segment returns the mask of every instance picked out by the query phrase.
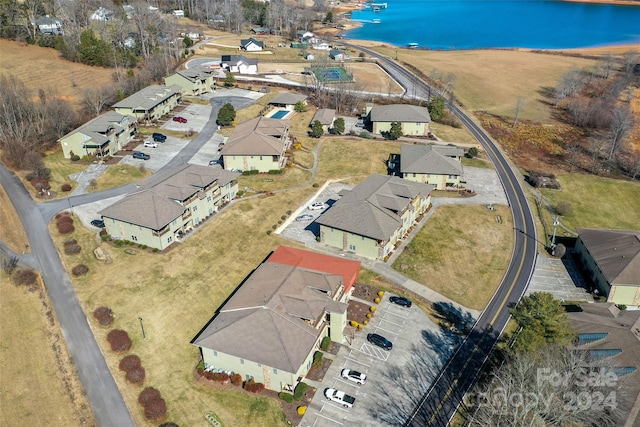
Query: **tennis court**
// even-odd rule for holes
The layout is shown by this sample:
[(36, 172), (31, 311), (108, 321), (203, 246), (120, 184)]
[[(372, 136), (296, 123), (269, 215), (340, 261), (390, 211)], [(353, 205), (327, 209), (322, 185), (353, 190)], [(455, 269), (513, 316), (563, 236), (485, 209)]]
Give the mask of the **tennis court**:
[(343, 68), (339, 67), (330, 67), (326, 68), (313, 68), (312, 71), (320, 82), (344, 82), (353, 81), (352, 76), (347, 73)]

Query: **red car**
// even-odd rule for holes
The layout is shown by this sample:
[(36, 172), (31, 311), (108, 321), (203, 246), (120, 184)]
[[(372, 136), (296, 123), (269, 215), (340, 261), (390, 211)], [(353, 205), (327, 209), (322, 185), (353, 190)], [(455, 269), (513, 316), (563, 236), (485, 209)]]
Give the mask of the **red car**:
[(182, 123), (187, 123), (187, 119), (183, 117), (179, 116), (176, 116), (171, 120)]

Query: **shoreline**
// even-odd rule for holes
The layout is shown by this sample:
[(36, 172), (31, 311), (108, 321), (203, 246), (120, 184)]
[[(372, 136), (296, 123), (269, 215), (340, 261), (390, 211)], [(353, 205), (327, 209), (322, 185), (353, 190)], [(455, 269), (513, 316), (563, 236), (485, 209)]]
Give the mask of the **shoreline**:
[[(608, 54), (622, 54), (628, 51), (633, 51), (640, 52), (640, 41), (635, 43), (606, 45), (574, 48), (521, 48), (517, 47), (509, 48), (481, 48), (459, 49), (428, 49), (420, 48), (411, 50), (426, 52), (431, 51), (435, 51), (439, 52), (446, 51), (454, 52), (484, 50), (499, 50), (533, 52), (546, 52), (558, 54), (565, 52), (571, 54), (595, 55)], [(343, 29), (331, 28), (330, 27), (322, 28), (316, 31), (320, 35), (329, 35), (342, 40), (352, 41), (366, 47), (385, 46), (396, 49), (404, 49), (409, 50), (407, 46), (401, 46), (381, 41), (352, 39), (341, 36), (351, 30), (362, 26), (363, 24), (357, 21), (353, 21), (349, 19), (341, 18), (345, 20)], [(640, 6), (640, 1), (626, 0), (560, 0), (566, 2), (623, 5), (629, 5)], [(356, 5), (350, 5), (340, 4), (332, 9), (334, 16), (340, 16), (345, 13), (349, 13), (356, 10), (362, 9)]]

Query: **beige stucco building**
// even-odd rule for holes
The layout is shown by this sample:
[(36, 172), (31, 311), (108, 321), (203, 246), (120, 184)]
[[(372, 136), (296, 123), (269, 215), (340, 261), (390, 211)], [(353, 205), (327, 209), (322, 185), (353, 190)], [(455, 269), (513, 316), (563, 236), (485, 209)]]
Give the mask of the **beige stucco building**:
[(442, 190), (448, 187), (458, 187), (463, 179), (463, 167), (459, 159), (464, 155), (464, 150), (460, 148), (451, 146), (429, 145), (408, 145), (406, 144), (401, 146), (400, 163), (400, 169), (401, 177), (408, 180), (434, 185), (438, 190)]
[(122, 100), (113, 105), (113, 109), (120, 114), (133, 116), (142, 121), (150, 121), (157, 120), (166, 114), (170, 113), (181, 101), (182, 96), (181, 87), (177, 85), (169, 86), (151, 85)]
[(114, 112), (107, 112), (93, 119), (65, 135), (58, 140), (61, 145), (64, 157), (68, 159), (73, 155), (77, 155), (81, 157), (88, 155), (94, 155), (101, 156), (112, 155), (123, 148), (132, 138), (135, 134), (137, 130), (137, 121), (134, 116), (124, 115)]
[(162, 250), (180, 239), (182, 235), (191, 231), (198, 225), (234, 198), (238, 190), (237, 178), (238, 173), (207, 167), (187, 164), (158, 184), (129, 195), (99, 212), (104, 222), (107, 233), (114, 239), (134, 242), (138, 244)]
[(340, 343), (346, 342), (353, 332), (347, 324), (347, 300), (357, 279), (360, 264), (354, 261), (281, 246), (262, 264), (249, 275), (192, 341), (200, 350), (206, 369), (223, 370), (241, 374), (244, 380), (251, 378), (264, 385), (268, 389), (279, 391), (285, 390), (292, 391), (311, 368), (314, 353), (319, 350), (322, 339), (328, 336), (333, 341)]
[(341, 198), (315, 220), (320, 226), (320, 241), (325, 244), (372, 259), (385, 259), (407, 235), (410, 230), (431, 206), (430, 194), (434, 187), (430, 185), (408, 181), (397, 177), (374, 174), (350, 190), (343, 190), (340, 194)]
[(238, 124), (227, 140), (221, 152), (224, 168), (228, 170), (238, 170), (242, 171), (257, 170), (264, 173), (273, 170), (280, 170), (285, 166), (287, 161), (286, 152), (291, 143), (289, 138), (290, 122), (286, 120), (268, 118), (261, 116)]
[(620, 305), (635, 306), (640, 306), (640, 231), (630, 230), (577, 229), (579, 236), (576, 243), (575, 249), (581, 264), (582, 269), (601, 294), (607, 297), (607, 301)]
[(213, 70), (205, 68), (193, 68), (179, 71), (164, 78), (165, 86), (172, 86), (176, 85), (180, 87), (183, 94), (188, 95), (199, 95), (210, 92), (215, 89), (215, 83)]
[(413, 135), (420, 136), (428, 135), (430, 132), (430, 125), (431, 119), (427, 108), (405, 104), (392, 104), (388, 105), (377, 106), (367, 105), (366, 114), (366, 122), (374, 134), (379, 134), (390, 131), (392, 122), (400, 122), (403, 135), (409, 136)]

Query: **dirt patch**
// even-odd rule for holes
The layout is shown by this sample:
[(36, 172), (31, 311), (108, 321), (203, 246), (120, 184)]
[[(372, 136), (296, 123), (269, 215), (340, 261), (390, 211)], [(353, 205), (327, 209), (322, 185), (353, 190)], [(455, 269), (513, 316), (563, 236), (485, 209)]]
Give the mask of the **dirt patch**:
[(370, 313), (370, 307), (373, 306), (355, 300), (351, 300), (348, 302), (347, 319), (351, 321), (352, 320), (362, 325), (367, 318), (367, 313)]
[(375, 303), (375, 298), (378, 297), (378, 292), (380, 292), (380, 289), (374, 286), (366, 284), (360, 283), (356, 283), (352, 295), (354, 297), (371, 303)]
[(275, 394), (275, 398), (278, 400), (281, 405), (286, 418), (292, 426), (298, 426), (301, 422), (303, 415), (298, 414), (298, 408), (303, 406), (308, 408), (317, 390), (316, 388), (309, 386), (305, 392), (300, 401), (296, 401), (289, 403), (282, 400), (278, 397), (276, 392), (271, 391), (267, 394)]

